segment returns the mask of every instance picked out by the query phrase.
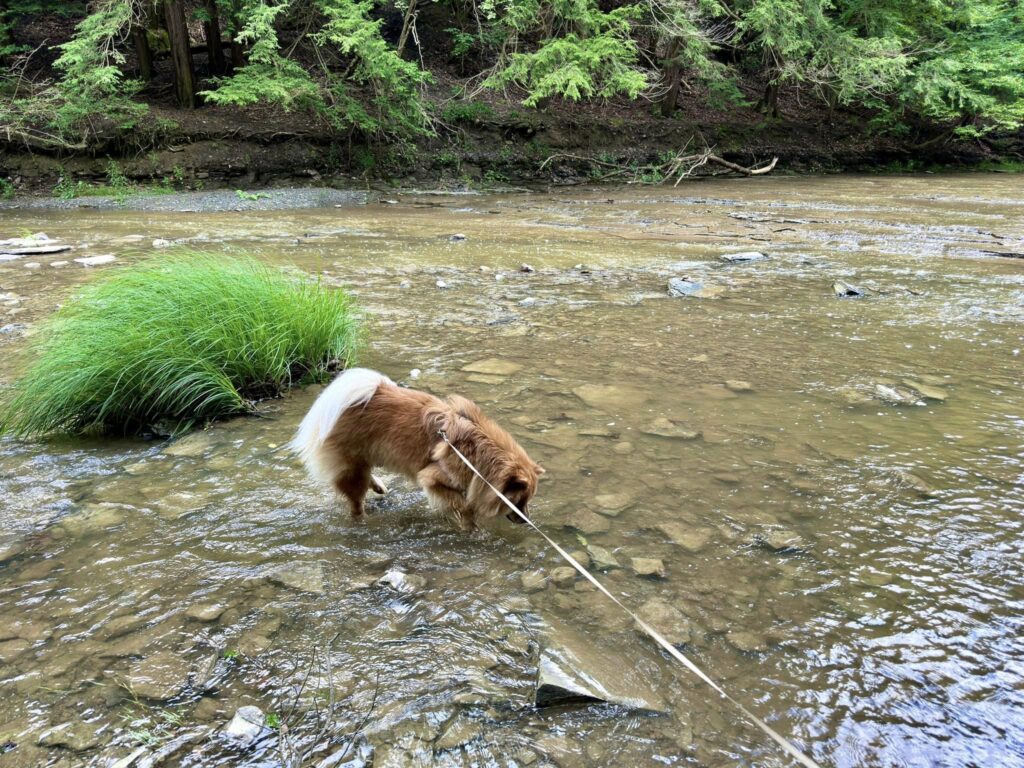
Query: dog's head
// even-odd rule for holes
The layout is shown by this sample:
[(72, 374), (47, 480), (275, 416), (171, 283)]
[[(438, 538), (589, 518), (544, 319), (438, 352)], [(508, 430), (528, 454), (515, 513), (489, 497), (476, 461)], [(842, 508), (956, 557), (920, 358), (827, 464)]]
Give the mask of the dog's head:
[[(475, 403), (459, 396), (452, 396), (447, 400), (452, 409), (443, 417), (441, 427), (453, 445), (469, 459), (490, 484), (509, 500), (524, 517), (529, 517), (528, 504), (536, 492), (539, 478), (545, 472), (508, 433), (484, 415)], [(508, 520), (518, 524), (525, 522), (521, 516), (509, 510), (498, 496), (483, 482), (464, 467), (456, 456), (450, 454), (445, 443), (438, 445), (440, 454), (434, 458), (446, 457), (451, 468), (454, 461), (459, 464), (459, 476), (469, 476), (466, 497), (479, 519), (489, 519), (505, 513)]]

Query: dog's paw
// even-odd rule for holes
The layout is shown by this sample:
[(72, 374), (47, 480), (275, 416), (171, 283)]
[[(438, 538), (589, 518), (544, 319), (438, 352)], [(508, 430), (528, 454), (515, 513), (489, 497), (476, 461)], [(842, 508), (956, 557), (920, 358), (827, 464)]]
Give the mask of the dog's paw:
[(371, 475), (370, 484), (371, 482), (371, 488), (378, 494), (382, 495), (386, 495), (389, 491), (388, 487), (375, 476)]

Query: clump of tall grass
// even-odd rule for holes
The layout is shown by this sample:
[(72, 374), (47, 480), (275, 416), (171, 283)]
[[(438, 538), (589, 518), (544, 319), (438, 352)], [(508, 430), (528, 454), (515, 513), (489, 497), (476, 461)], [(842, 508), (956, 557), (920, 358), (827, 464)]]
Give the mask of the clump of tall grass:
[(148, 260), (136, 266), (114, 271), (83, 289), (41, 327), (29, 349), (24, 372), (0, 404), (0, 432), (28, 436), (59, 432), (74, 434), (97, 433), (135, 434), (154, 428), (176, 434), (207, 421), (253, 411), (255, 401), (280, 394), (295, 383), (325, 379), (331, 370), (351, 363), (360, 341), (358, 317), (347, 293), (306, 277), (291, 275), (247, 258), (190, 253)]

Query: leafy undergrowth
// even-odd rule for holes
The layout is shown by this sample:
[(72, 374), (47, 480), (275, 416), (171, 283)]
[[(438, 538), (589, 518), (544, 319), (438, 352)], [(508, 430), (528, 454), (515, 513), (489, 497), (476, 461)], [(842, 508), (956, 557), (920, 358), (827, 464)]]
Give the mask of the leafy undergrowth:
[(0, 406), (0, 431), (24, 437), (52, 433), (87, 434), (137, 434), (148, 430), (175, 434), (212, 420), (252, 412), (256, 400), (279, 395), (293, 384), (326, 379), (331, 370), (350, 364), (361, 340), (357, 315), (348, 294), (306, 277), (297, 277), (246, 258), (187, 252), (155, 259), (115, 272), (84, 288), (41, 328), (30, 348), (24, 372)]

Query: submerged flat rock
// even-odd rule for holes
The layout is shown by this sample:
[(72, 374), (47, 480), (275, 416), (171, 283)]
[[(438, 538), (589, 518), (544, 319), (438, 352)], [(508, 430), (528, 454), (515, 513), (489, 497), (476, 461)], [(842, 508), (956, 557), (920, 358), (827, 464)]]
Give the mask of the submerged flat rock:
[(523, 369), (521, 364), (498, 358), (488, 358), (466, 365), (461, 369), (463, 372), (505, 377), (514, 374)]
[(616, 648), (614, 654), (603, 650), (593, 640), (562, 624), (550, 624), (542, 639), (535, 690), (535, 706), (542, 707), (577, 703), (606, 702), (634, 709), (662, 713), (667, 711), (666, 703), (639, 670), (644, 665), (638, 665), (628, 647)]

